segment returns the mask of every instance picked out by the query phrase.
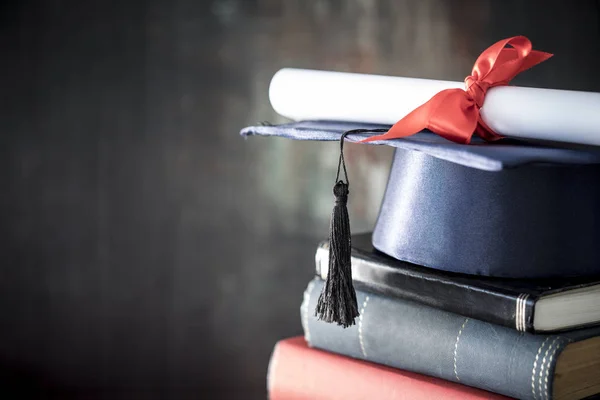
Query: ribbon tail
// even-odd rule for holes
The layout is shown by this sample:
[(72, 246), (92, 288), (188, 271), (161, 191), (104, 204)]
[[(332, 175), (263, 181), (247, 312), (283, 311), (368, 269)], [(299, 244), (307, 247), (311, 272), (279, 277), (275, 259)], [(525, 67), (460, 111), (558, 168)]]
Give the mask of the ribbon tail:
[(384, 134), (372, 136), (359, 142), (362, 143), (383, 140), (402, 138), (410, 136), (427, 128), (429, 120), (432, 102), (435, 100), (439, 93), (427, 102), (418, 107), (396, 123)]
[(436, 94), (427, 102), (417, 108), (393, 125), (387, 133), (371, 137), (360, 141), (365, 142), (403, 138), (414, 134), (423, 130), (428, 129), (447, 139), (455, 142), (468, 144), (477, 124), (478, 111), (462, 89), (446, 89)]

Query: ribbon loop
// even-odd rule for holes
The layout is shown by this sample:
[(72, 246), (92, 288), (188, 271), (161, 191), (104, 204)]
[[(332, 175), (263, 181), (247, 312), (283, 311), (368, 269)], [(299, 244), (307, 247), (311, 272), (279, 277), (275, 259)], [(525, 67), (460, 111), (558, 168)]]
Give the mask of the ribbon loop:
[(412, 135), (424, 129), (428, 129), (441, 136), (454, 142), (468, 144), (474, 133), (487, 140), (495, 140), (502, 137), (493, 131), (481, 120), (479, 110), (484, 104), (485, 94), (489, 88), (506, 85), (518, 74), (550, 58), (553, 54), (532, 50), (531, 41), (524, 36), (517, 36), (496, 42), (483, 52), (477, 59), (473, 67), (471, 75), (465, 78), (465, 90), (457, 89), (444, 90), (432, 97), (429, 101), (418, 107), (395, 124), (387, 133), (367, 138), (363, 142), (400, 138)]

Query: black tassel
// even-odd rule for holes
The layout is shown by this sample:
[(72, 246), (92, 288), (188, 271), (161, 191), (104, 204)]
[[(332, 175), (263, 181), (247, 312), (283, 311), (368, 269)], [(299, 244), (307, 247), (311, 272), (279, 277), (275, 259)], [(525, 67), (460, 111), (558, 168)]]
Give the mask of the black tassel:
[[(349, 131), (342, 135), (340, 143), (340, 155), (336, 180), (333, 190), (335, 198), (335, 205), (333, 210), (330, 224), (329, 245), (329, 266), (327, 278), (316, 307), (315, 314), (319, 319), (330, 323), (335, 322), (345, 328), (355, 324), (355, 318), (359, 316), (356, 294), (352, 281), (351, 258), (351, 238), (349, 218), (347, 207), (347, 202), (349, 191), (349, 185), (343, 153), (343, 146), (346, 135), (355, 131)], [(341, 165), (343, 167), (346, 183), (339, 179)]]

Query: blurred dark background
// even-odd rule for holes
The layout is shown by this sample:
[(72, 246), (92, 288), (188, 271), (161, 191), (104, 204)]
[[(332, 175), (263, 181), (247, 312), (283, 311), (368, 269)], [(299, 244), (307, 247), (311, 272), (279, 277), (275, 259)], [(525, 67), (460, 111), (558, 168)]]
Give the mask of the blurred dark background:
[[(557, 54), (554, 58), (517, 78), (516, 84), (600, 92), (600, 1), (536, 1), (333, 0), (95, 1), (16, 1), (1, 6), (0, 121), (0, 255), (0, 393), (41, 398), (266, 398), (265, 379), (270, 350), (278, 339), (301, 334), (299, 310), (303, 289), (313, 273), (316, 244), (326, 237), (337, 157), (337, 145), (258, 138), (244, 140), (237, 135), (242, 127), (262, 121), (283, 122), (268, 105), (268, 83), (280, 67), (289, 66), (442, 79), (463, 80), (480, 51), (501, 38), (522, 34), (529, 36), (536, 48)], [(347, 158), (354, 187), (350, 209), (354, 232), (372, 229), (386, 181), (392, 153), (389, 148), (349, 145)]]

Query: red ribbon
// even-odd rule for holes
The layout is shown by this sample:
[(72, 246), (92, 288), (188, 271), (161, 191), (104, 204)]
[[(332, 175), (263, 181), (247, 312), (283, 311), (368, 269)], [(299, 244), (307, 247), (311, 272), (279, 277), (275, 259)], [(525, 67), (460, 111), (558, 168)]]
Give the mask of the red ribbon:
[(458, 89), (446, 89), (436, 94), (428, 101), (411, 112), (391, 127), (387, 133), (367, 138), (362, 142), (406, 137), (414, 134), (424, 129), (428, 129), (449, 140), (459, 143), (468, 144), (474, 132), (486, 140), (496, 140), (502, 137), (492, 131), (481, 119), (479, 111), (483, 104), (486, 92), (491, 87), (507, 85), (518, 74), (550, 58), (552, 54), (534, 50), (530, 40), (523, 36), (516, 36), (498, 42), (486, 49), (478, 58), (475, 63), (470, 76), (465, 79), (466, 90)]

